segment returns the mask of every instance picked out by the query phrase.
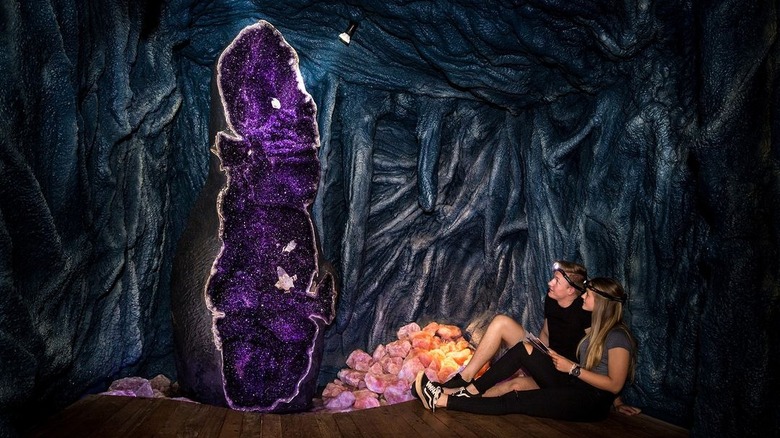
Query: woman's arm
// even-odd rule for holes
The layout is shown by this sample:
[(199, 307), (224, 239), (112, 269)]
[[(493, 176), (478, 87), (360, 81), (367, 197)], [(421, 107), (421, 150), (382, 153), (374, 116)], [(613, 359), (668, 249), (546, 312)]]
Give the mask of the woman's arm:
[[(579, 379), (597, 388), (617, 394), (623, 387), (627, 378), (630, 358), (629, 351), (621, 347), (616, 347), (608, 350), (608, 375), (602, 375), (582, 368), (580, 374)], [(556, 353), (552, 352), (551, 357), (558, 371), (569, 373), (573, 369), (575, 363)]]

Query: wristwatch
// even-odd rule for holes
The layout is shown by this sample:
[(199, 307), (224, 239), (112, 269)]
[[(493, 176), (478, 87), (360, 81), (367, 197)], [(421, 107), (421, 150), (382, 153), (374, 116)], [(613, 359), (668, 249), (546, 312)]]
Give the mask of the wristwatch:
[(575, 364), (575, 365), (570, 372), (570, 376), (571, 375), (575, 377), (579, 377), (580, 376), (581, 368), (578, 364)]

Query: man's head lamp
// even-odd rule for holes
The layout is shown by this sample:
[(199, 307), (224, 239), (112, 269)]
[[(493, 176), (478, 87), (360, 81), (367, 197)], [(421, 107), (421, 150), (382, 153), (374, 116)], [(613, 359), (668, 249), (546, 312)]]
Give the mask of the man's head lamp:
[(555, 261), (552, 268), (553, 272), (560, 272), (563, 277), (567, 282), (570, 286), (583, 293), (585, 292), (585, 288), (577, 284), (573, 281), (571, 279), (563, 269), (559, 263)]
[(609, 294), (595, 287), (587, 280), (585, 280), (584, 283), (586, 289), (589, 289), (610, 301), (621, 302), (619, 303), (625, 304), (627, 300), (627, 295), (622, 295), (621, 297), (617, 297)]

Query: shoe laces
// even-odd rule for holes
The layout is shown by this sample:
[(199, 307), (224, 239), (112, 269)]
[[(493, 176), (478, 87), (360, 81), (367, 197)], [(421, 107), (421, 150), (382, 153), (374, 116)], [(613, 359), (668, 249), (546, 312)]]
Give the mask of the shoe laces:
[(442, 392), (442, 388), (438, 385), (431, 381), (428, 381), (426, 385), (427, 388), (432, 395), (431, 408), (432, 413), (436, 408), (436, 404)]

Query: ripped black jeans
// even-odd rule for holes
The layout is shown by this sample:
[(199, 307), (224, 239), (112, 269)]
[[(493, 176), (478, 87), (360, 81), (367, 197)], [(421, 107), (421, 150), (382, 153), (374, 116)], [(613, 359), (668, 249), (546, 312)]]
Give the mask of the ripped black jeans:
[(562, 420), (586, 422), (603, 420), (607, 417), (615, 397), (612, 393), (598, 389), (574, 377), (556, 370), (549, 357), (535, 349), (529, 354), (521, 341), (509, 350), (480, 377), (472, 382), (481, 394), (496, 384), (510, 377), (521, 367), (534, 379), (541, 389), (522, 391), (514, 391), (499, 397), (486, 397), (474, 398), (448, 397), (447, 409), (483, 414), (498, 415), (515, 413)]

